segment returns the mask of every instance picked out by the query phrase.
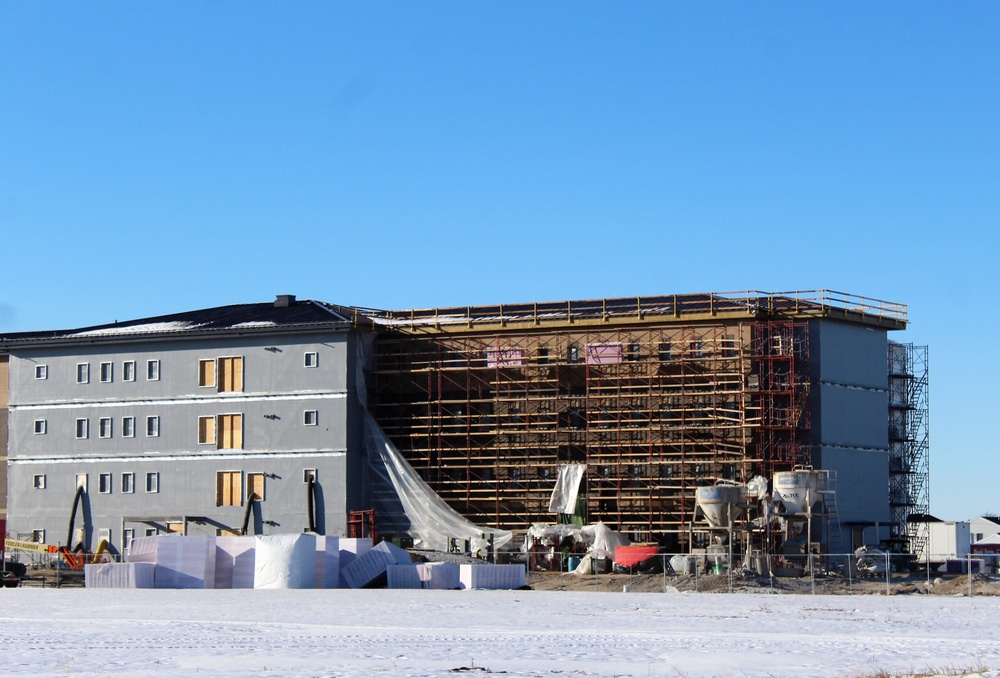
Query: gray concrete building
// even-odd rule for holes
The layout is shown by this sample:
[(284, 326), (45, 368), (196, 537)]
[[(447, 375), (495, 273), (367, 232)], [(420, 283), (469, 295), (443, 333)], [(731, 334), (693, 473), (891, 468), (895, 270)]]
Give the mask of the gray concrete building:
[(249, 533), (296, 532), (311, 528), (323, 533), (343, 533), (347, 511), (361, 507), (361, 431), (353, 368), (359, 335), (336, 307), (281, 295), (274, 303), (237, 305), (70, 331), (18, 335), (2, 341), (9, 364), (9, 534), (48, 543), (95, 549), (103, 539), (118, 553), (131, 537), (170, 531), (210, 535), (240, 533), (246, 519)]

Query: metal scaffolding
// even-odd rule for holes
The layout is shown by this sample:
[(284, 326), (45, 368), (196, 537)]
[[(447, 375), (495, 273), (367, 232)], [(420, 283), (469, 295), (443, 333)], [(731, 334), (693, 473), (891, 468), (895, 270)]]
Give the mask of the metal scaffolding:
[(889, 418), (890, 465), (889, 492), (892, 520), (890, 541), (894, 550), (922, 555), (927, 544), (926, 522), (910, 521), (910, 516), (925, 516), (929, 510), (929, 457), (928, 346), (890, 342), (888, 346), (888, 362), (890, 391)]
[[(565, 319), (550, 320), (533, 308), (524, 322), (496, 322), (485, 332), (471, 321), (456, 326), (398, 325), (378, 336), (372, 414), (419, 475), (452, 507), (475, 523), (514, 531), (557, 519), (547, 508), (561, 464), (587, 464), (575, 516), (589, 522), (601, 520), (635, 540), (681, 545), (694, 507), (695, 487), (719, 478), (743, 482), (809, 462), (809, 344), (806, 320), (753, 320), (758, 309), (742, 304), (737, 317), (687, 323), (673, 301), (659, 309), (665, 317), (648, 317), (634, 311), (602, 308), (603, 322), (588, 326), (567, 309)], [(606, 321), (616, 311), (631, 322)]]

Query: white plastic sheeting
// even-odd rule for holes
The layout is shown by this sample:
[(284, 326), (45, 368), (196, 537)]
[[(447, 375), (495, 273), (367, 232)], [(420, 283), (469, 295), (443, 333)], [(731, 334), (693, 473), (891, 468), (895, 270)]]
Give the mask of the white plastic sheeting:
[(155, 564), (147, 562), (130, 562), (126, 563), (113, 563), (91, 564), (85, 565), (85, 587), (90, 588), (108, 588), (131, 589), (154, 588), (154, 576)]
[(340, 564), (339, 537), (318, 535), (316, 539), (316, 559), (315, 588), (339, 588)]
[(556, 543), (561, 542), (565, 537), (570, 537), (578, 544), (584, 544), (587, 548), (587, 554), (594, 558), (602, 558), (613, 559), (615, 549), (619, 546), (627, 546), (632, 543), (624, 535), (609, 528), (602, 521), (580, 528), (570, 525), (553, 525), (541, 523), (533, 524), (529, 529), (523, 547), (526, 552), (534, 540), (542, 540), (546, 537), (556, 537)]
[(156, 535), (134, 539), (130, 548), (129, 562), (149, 562), (155, 564), (154, 583), (156, 588), (198, 589), (205, 588), (214, 588), (216, 548), (216, 537), (204, 536)]
[(427, 563), (416, 563), (408, 565), (392, 565), (388, 567), (387, 574), (388, 589), (426, 589), (449, 590), (460, 588), (460, 568), (457, 563), (445, 562), (429, 562)]
[(461, 564), (460, 569), (460, 588), (467, 589), (507, 590), (520, 588), (525, 586), (526, 569), (524, 565), (518, 564), (501, 565), (497, 564)]
[(453, 509), (419, 476), (385, 434), (367, 409), (368, 404), (365, 371), (372, 362), (373, 340), (368, 339), (357, 342), (356, 378), (355, 385), (358, 399), (364, 409), (365, 445), (371, 471), (386, 476), (396, 492), (410, 525), (408, 531), (414, 539), (414, 545), (424, 549), (448, 551), (450, 538), (469, 540), (472, 553), (487, 554), (490, 533), (493, 537), (493, 548), (499, 550), (509, 545), (512, 539), (512, 533), (504, 530), (481, 528), (470, 522)]
[(249, 589), (254, 588), (255, 552), (255, 536), (221, 536), (216, 538), (216, 553), (215, 588), (224, 589), (230, 588), (239, 589)]
[(548, 510), (553, 513), (571, 514), (575, 512), (580, 485), (586, 470), (586, 464), (564, 464), (559, 467), (558, 479), (553, 489)]
[(494, 549), (500, 550), (511, 542), (512, 534), (508, 531), (478, 527), (456, 512), (434, 492), (406, 461), (381, 429), (370, 413), (365, 412), (365, 431), (366, 447), (372, 462), (380, 460), (397, 494), (411, 525), (409, 531), (414, 538), (414, 545), (424, 549), (448, 551), (449, 538), (457, 538), (469, 541), (473, 553), (485, 554), (488, 549), (488, 534), (493, 534)]
[(316, 552), (316, 537), (311, 533), (262, 536), (255, 536), (254, 589), (306, 589), (313, 588), (315, 583)]

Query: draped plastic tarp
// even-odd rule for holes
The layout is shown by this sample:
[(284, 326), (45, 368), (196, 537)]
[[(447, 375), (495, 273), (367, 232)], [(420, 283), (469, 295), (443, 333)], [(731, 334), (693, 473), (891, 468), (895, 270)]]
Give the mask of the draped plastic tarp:
[(156, 588), (200, 589), (205, 588), (214, 588), (216, 547), (214, 536), (153, 535), (134, 539), (130, 548), (129, 562), (150, 562), (155, 564), (154, 584)]
[(377, 424), (371, 414), (366, 412), (365, 417), (366, 445), (373, 473), (386, 473), (397, 494), (411, 525), (409, 531), (415, 539), (414, 545), (420, 548), (447, 551), (450, 537), (469, 540), (472, 553), (486, 554), (488, 547), (488, 535), (493, 534), (494, 549), (502, 549), (512, 541), (512, 532), (478, 527), (460, 515), (437, 495), (406, 461)]
[(564, 464), (559, 467), (558, 477), (550, 499), (549, 512), (555, 513), (570, 514), (575, 512), (580, 485), (586, 470), (586, 464)]
[(252, 589), (254, 585), (255, 536), (218, 536), (216, 540), (216, 555), (215, 588), (224, 589)]
[(372, 341), (359, 339), (357, 346), (356, 375), (356, 389), (358, 398), (365, 410), (365, 444), (369, 469), (374, 476), (374, 482), (385, 487), (392, 486), (409, 523), (407, 530), (414, 539), (414, 546), (448, 552), (450, 538), (469, 540), (472, 553), (485, 555), (488, 550), (489, 535), (493, 536), (493, 547), (498, 550), (511, 543), (512, 532), (479, 527), (467, 520), (453, 509), (419, 476), (385, 434), (367, 409), (367, 394), (364, 371), (371, 363)]

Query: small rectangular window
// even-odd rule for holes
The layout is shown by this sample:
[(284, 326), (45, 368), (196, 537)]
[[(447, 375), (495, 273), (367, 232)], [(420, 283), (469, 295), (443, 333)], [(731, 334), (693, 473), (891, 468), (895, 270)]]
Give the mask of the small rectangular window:
[(77, 383), (89, 383), (89, 363), (77, 363), (76, 377)]
[(216, 387), (216, 363), (214, 359), (204, 359), (199, 361), (199, 387)]
[(160, 378), (160, 361), (156, 359), (147, 361), (147, 380), (152, 381), (158, 381)]
[(204, 416), (198, 418), (198, 440), (199, 444), (216, 444), (216, 418), (213, 416)]
[(34, 374), (36, 379), (42, 380), (47, 379), (47, 365), (41, 364), (35, 366)]
[(304, 366), (307, 368), (313, 368), (318, 367), (318, 352), (306, 352), (304, 355)]
[(87, 439), (89, 436), (89, 419), (83, 418), (76, 420), (76, 439)]
[(84, 473), (75, 475), (76, 485), (77, 488), (83, 488), (85, 492), (88, 491), (89, 484), (88, 483), (88, 474)]
[(304, 469), (303, 476), (303, 480), (305, 483), (314, 482), (318, 482), (318, 474), (316, 469), (310, 469)]
[(99, 423), (99, 434), (100, 438), (112, 438), (112, 418), (108, 417), (101, 417)]
[(32, 534), (31, 541), (35, 543), (45, 543), (45, 529), (38, 529), (36, 530), (32, 530)]
[(126, 550), (130, 549), (132, 540), (134, 539), (135, 532), (133, 528), (124, 528), (122, 532), (122, 548)]
[(100, 381), (103, 383), (109, 383), (113, 381), (113, 363), (109, 362), (102, 362), (100, 365)]
[(134, 437), (135, 431), (135, 420), (133, 416), (127, 416), (122, 418), (122, 436), (129, 438)]
[(146, 475), (145, 489), (146, 493), (158, 493), (159, 485), (159, 476), (158, 472), (148, 472)]
[(37, 474), (33, 476), (33, 489), (45, 489), (46, 485), (46, 476), (43, 474)]
[(159, 437), (159, 416), (146, 416), (146, 437)]
[(124, 472), (121, 476), (121, 492), (130, 494), (135, 492), (135, 480), (133, 472)]
[(666, 362), (671, 360), (672, 356), (672, 348), (671, 343), (667, 342), (661, 342), (659, 345), (659, 349), (658, 353), (660, 362)]
[(98, 528), (98, 543), (99, 545), (102, 541), (109, 545), (111, 544), (111, 532), (110, 528)]
[(145, 536), (149, 537), (158, 535), (159, 531), (157, 528), (145, 528)]
[(112, 473), (101, 473), (99, 476), (98, 492), (102, 494), (110, 494), (112, 491)]
[(690, 344), (690, 354), (692, 358), (699, 359), (703, 358), (703, 341), (691, 341)]
[(135, 361), (124, 361), (122, 365), (122, 377), (123, 381), (131, 382), (135, 380)]
[(318, 414), (316, 410), (306, 410), (304, 413), (304, 425), (309, 426), (316, 426), (318, 423)]
[(722, 340), (723, 353), (723, 357), (728, 358), (736, 357), (736, 351), (735, 342), (732, 336), (728, 335)]
[(39, 435), (43, 435), (47, 433), (47, 420), (43, 419), (34, 420), (34, 434)]

